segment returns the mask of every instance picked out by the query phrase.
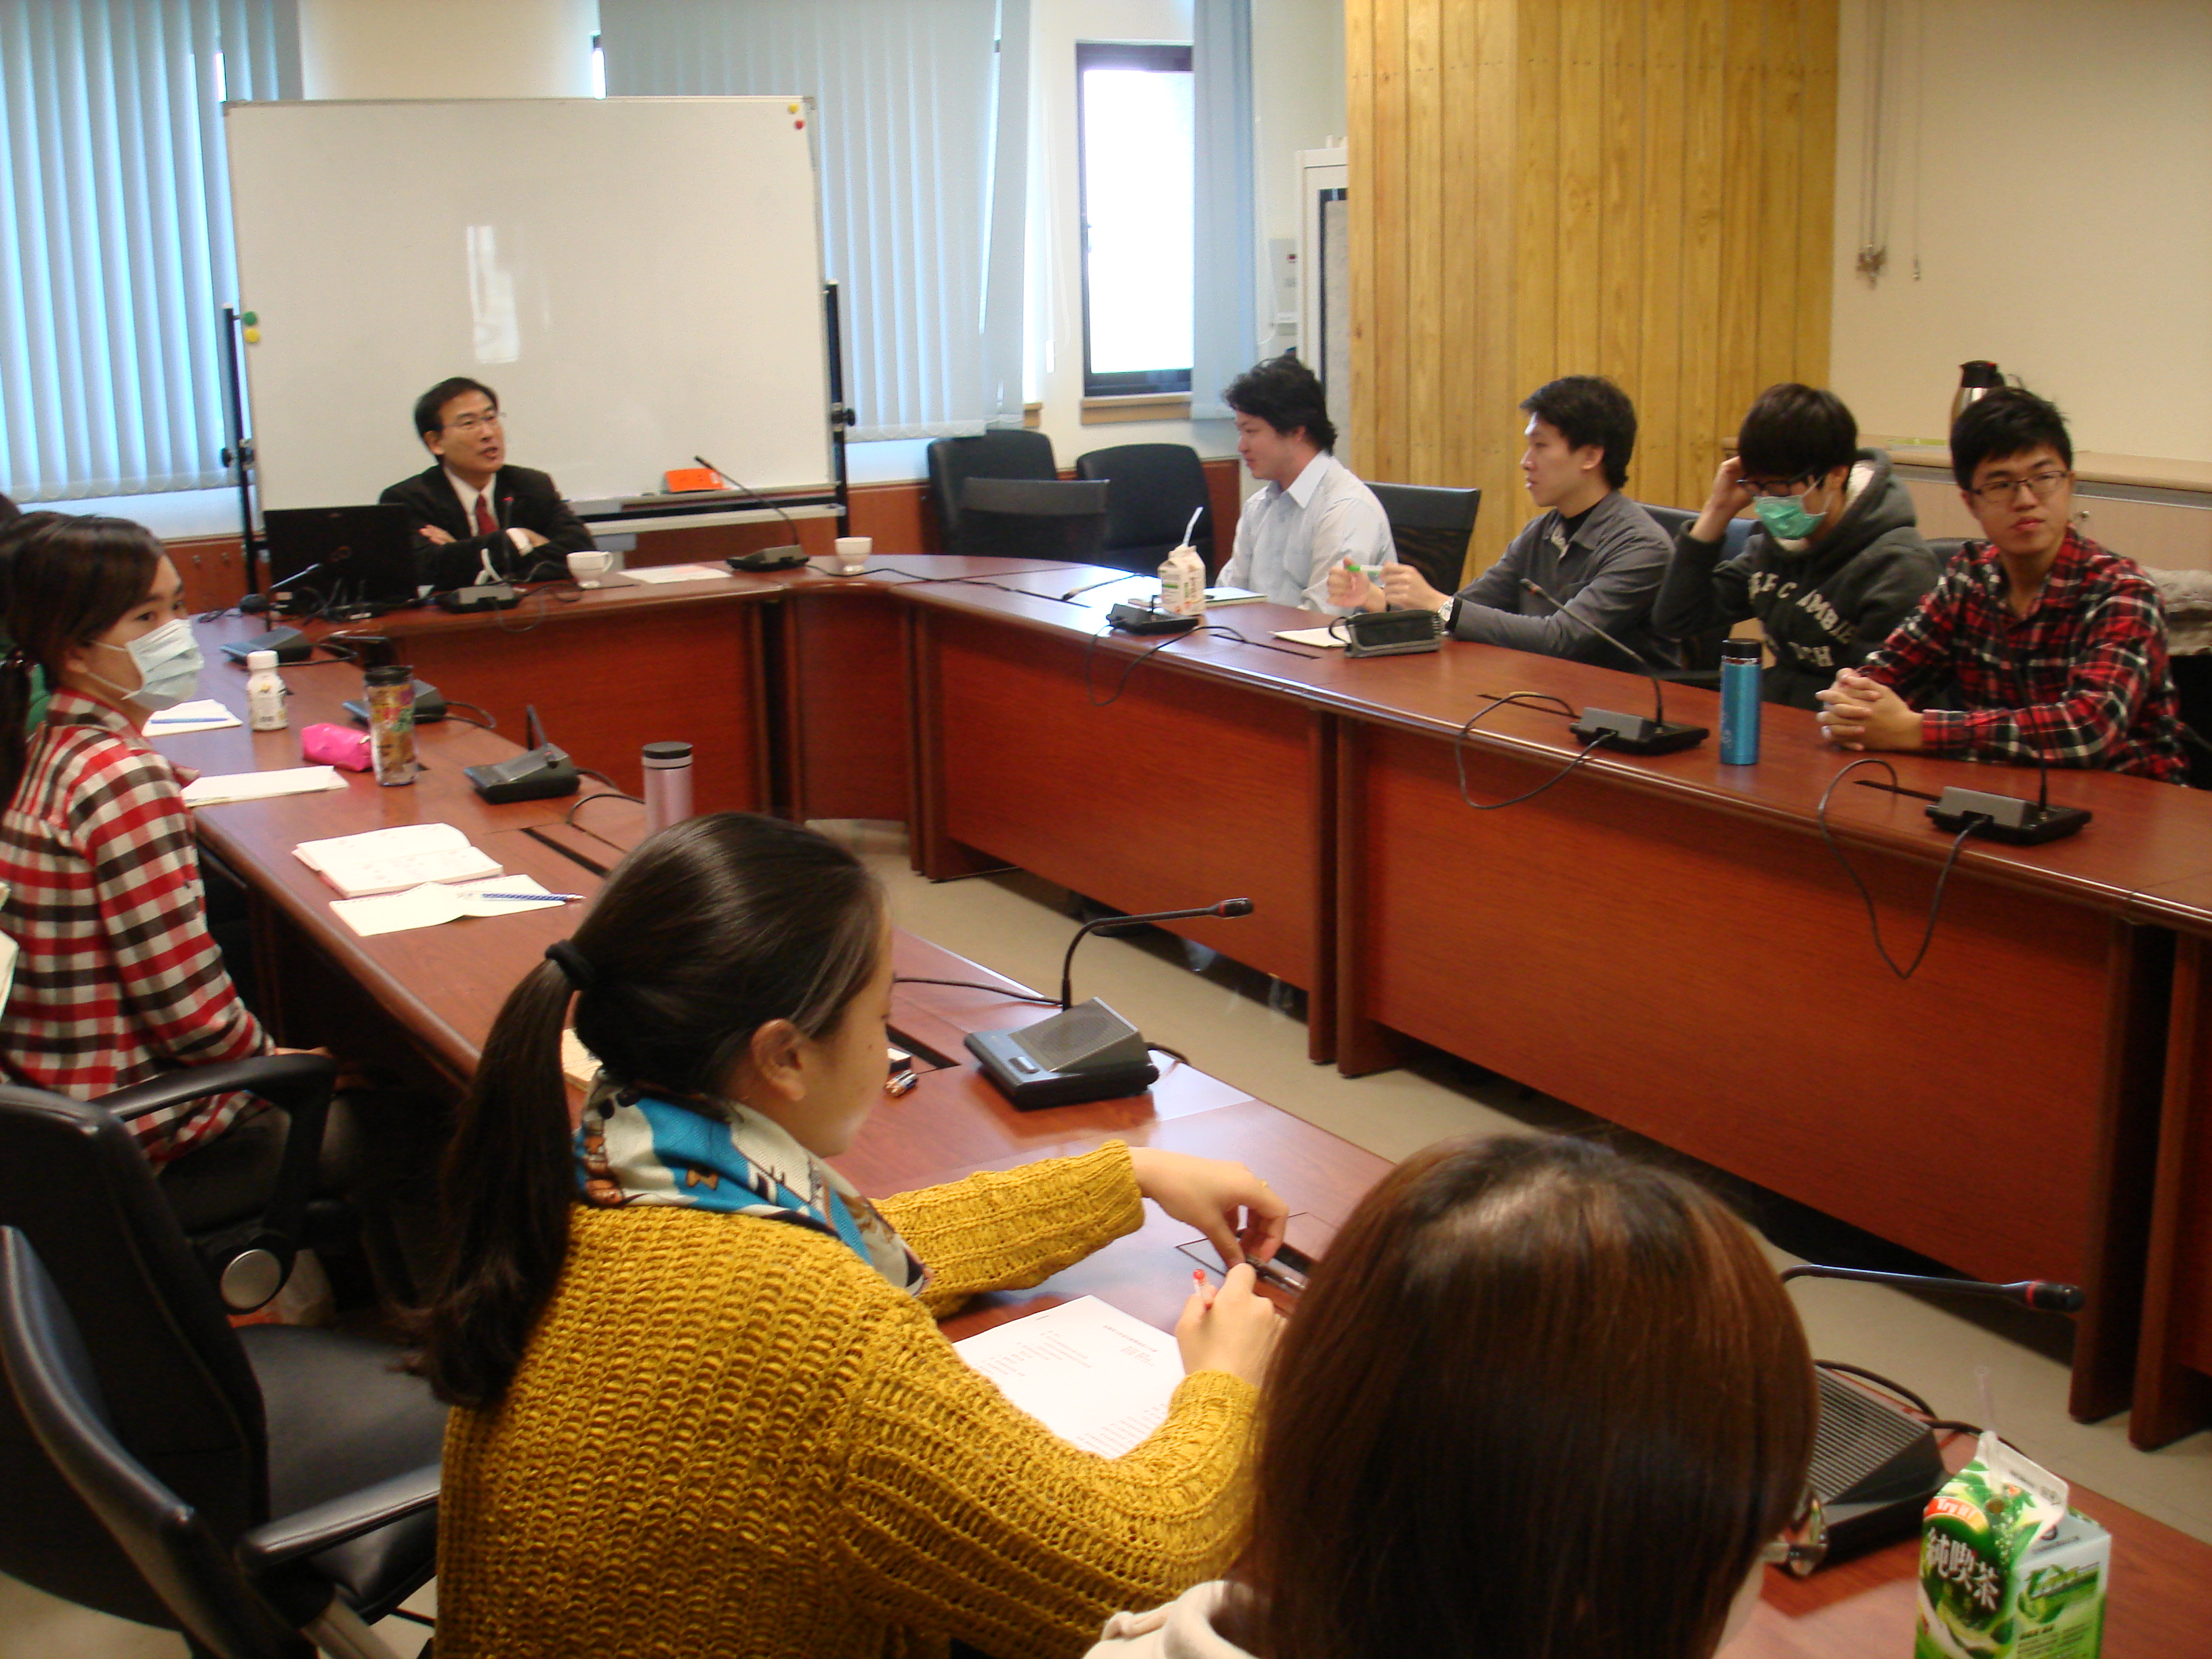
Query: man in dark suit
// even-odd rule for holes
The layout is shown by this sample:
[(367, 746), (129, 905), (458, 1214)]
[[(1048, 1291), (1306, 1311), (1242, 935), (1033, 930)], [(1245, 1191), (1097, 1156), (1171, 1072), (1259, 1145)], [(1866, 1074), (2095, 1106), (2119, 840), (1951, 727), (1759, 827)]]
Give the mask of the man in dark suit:
[(380, 502), (404, 507), (410, 515), (417, 580), (441, 591), (488, 580), (526, 578), (544, 566), (546, 574), (561, 574), (567, 552), (594, 550), (593, 536), (563, 501), (549, 474), (505, 464), (505, 438), (495, 393), (477, 380), (456, 376), (439, 383), (416, 400), (416, 429), (439, 464), (381, 492)]

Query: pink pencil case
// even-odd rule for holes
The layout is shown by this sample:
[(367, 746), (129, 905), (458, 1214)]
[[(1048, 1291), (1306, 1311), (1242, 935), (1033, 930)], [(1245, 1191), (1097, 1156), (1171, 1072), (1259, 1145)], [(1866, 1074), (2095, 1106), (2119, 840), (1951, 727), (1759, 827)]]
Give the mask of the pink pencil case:
[(309, 763), (327, 764), (351, 771), (368, 772), (373, 765), (369, 737), (365, 732), (331, 723), (319, 723), (305, 727), (301, 733), (303, 758)]

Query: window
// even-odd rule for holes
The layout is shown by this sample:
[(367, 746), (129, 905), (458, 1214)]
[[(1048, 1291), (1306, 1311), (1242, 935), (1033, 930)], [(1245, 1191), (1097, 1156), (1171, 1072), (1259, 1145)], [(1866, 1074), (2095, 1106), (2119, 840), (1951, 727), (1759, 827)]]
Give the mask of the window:
[(1193, 361), (1194, 118), (1192, 54), (1188, 46), (1085, 42), (1077, 46), (1085, 368), (1085, 397), (1189, 392)]

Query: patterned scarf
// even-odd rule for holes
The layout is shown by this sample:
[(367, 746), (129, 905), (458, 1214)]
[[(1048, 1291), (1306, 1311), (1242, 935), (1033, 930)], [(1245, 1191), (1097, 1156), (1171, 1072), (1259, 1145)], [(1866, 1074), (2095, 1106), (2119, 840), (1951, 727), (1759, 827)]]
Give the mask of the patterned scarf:
[(928, 1282), (925, 1267), (868, 1200), (769, 1117), (738, 1102), (719, 1099), (678, 1105), (633, 1089), (617, 1089), (601, 1075), (592, 1086), (574, 1142), (580, 1187), (587, 1199), (604, 1206), (649, 1204), (695, 1207), (793, 1223), (840, 1239), (896, 1288), (919, 1296)]

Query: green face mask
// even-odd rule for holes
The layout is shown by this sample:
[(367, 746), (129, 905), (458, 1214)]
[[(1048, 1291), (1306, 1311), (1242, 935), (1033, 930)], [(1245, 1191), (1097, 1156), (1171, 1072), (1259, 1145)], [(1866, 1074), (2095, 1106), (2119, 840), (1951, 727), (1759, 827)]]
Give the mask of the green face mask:
[(1753, 502), (1755, 514), (1769, 533), (1782, 541), (1802, 541), (1810, 536), (1827, 514), (1808, 513), (1804, 504), (1810, 489), (1791, 496), (1777, 497), (1759, 495)]

